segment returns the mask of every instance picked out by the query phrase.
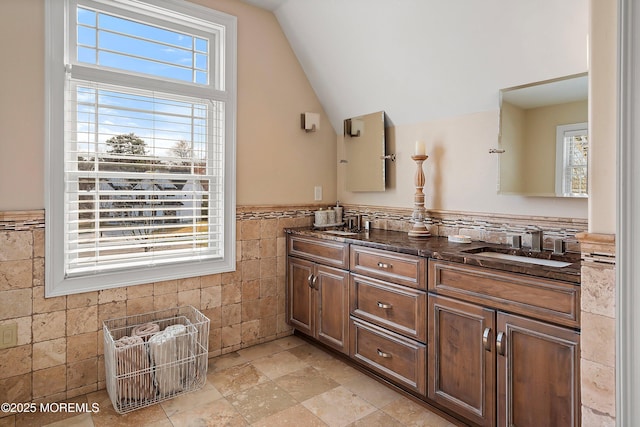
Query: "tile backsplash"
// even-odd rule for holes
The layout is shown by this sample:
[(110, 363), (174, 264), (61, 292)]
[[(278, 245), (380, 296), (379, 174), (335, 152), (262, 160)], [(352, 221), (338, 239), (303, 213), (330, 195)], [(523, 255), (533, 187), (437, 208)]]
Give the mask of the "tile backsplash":
[[(286, 248), (283, 228), (311, 226), (317, 205), (237, 207), (237, 268), (235, 272), (160, 282), (50, 298), (44, 298), (44, 211), (0, 212), (0, 324), (18, 324), (17, 346), (0, 350), (0, 402), (58, 401), (105, 388), (102, 324), (103, 320), (191, 304), (210, 319), (209, 355), (213, 357), (290, 334), (291, 330), (285, 319), (285, 296)], [(586, 230), (586, 220), (574, 220), (563, 218), (530, 218), (456, 212), (429, 211), (427, 223), (433, 235), (468, 234), (477, 240), (505, 243), (509, 234), (522, 233), (533, 225), (541, 226), (549, 240), (555, 237), (574, 239), (577, 232)], [(408, 231), (411, 209), (345, 205), (345, 215), (362, 214), (372, 220), (374, 228)]]

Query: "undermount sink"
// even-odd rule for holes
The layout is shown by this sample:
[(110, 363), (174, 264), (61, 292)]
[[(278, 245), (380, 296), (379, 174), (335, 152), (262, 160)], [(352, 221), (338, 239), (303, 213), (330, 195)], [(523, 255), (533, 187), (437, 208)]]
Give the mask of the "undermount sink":
[(359, 233), (349, 231), (337, 230), (326, 230), (322, 233), (337, 235), (344, 236), (356, 235)]
[(535, 258), (523, 256), (507, 254), (498, 252), (488, 251), (480, 252), (474, 254), (485, 257), (528, 263), (540, 265), (554, 267), (567, 267), (573, 263), (568, 262), (552, 260), (549, 259)]

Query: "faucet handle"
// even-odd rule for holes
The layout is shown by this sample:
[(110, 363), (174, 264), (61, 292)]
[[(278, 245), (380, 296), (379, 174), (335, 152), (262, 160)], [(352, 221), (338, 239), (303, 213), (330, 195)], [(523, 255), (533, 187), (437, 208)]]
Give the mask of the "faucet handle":
[(560, 255), (564, 254), (566, 251), (566, 244), (564, 239), (560, 238), (554, 240), (554, 245), (553, 254)]
[(520, 249), (522, 246), (522, 237), (519, 235), (509, 235), (508, 238), (510, 246), (513, 249)]

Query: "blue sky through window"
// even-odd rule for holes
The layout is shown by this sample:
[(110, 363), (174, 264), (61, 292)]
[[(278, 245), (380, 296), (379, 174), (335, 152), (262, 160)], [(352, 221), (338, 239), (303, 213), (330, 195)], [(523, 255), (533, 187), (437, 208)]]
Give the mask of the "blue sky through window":
[[(209, 40), (190, 34), (174, 31), (80, 7), (77, 10), (77, 60), (82, 63), (145, 74), (158, 78), (207, 85), (209, 80)], [(79, 84), (76, 89), (78, 103), (76, 112), (78, 148), (80, 152), (93, 150), (92, 143), (98, 142), (98, 151), (105, 151), (107, 139), (120, 134), (134, 133), (147, 142), (148, 154), (154, 156), (171, 156), (171, 150), (179, 140), (193, 143), (194, 156), (203, 158), (206, 152), (208, 108), (207, 104), (195, 102), (186, 102), (154, 95), (150, 92), (142, 95), (131, 92), (86, 87)]]

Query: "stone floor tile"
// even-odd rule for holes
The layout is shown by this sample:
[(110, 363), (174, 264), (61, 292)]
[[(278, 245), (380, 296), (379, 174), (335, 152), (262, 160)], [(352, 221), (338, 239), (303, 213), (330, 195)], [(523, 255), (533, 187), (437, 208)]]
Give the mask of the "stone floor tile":
[(106, 390), (101, 390), (96, 392), (88, 394), (87, 399), (90, 404), (94, 403), (98, 403), (100, 411), (92, 415), (93, 420), (95, 427), (124, 427), (137, 426), (143, 427), (153, 426), (154, 424), (167, 418), (161, 406), (156, 404), (152, 405), (124, 414), (117, 413), (113, 406)]
[(321, 361), (334, 360), (333, 356), (322, 350), (310, 344), (306, 343), (299, 346), (289, 349), (288, 351), (295, 356), (313, 366), (317, 362)]
[(245, 390), (227, 398), (234, 408), (251, 424), (297, 404), (297, 401), (274, 383), (269, 381)]
[(278, 344), (272, 341), (257, 345), (256, 345), (239, 350), (236, 352), (245, 358), (250, 361), (275, 354), (285, 350)]
[(217, 427), (221, 426), (230, 427), (241, 427), (250, 425), (244, 419), (226, 399), (219, 399), (197, 407), (190, 411), (180, 412), (169, 418), (174, 427)]
[(246, 364), (231, 367), (221, 371), (208, 374), (208, 379), (211, 384), (225, 396), (228, 396), (252, 387), (268, 380), (268, 378), (249, 363), (244, 363)]
[(42, 426), (44, 427), (94, 427), (93, 419), (91, 413), (84, 413), (84, 414), (73, 416), (69, 418), (48, 424)]
[(298, 370), (277, 378), (274, 382), (286, 391), (299, 402), (301, 402), (335, 388), (339, 386), (340, 384), (328, 377), (323, 375), (318, 371), (309, 365), (308, 367)]
[(323, 427), (327, 425), (306, 408), (300, 404), (298, 404), (272, 415), (252, 424), (252, 427), (298, 427), (302, 426), (307, 427)]
[(306, 400), (303, 405), (328, 425), (332, 427), (343, 427), (368, 415), (376, 411), (375, 407), (343, 387), (338, 387), (329, 391)]
[(403, 427), (403, 425), (397, 420), (380, 410), (377, 411), (358, 420), (348, 425), (347, 427)]
[(273, 342), (279, 345), (286, 350), (306, 344), (306, 341), (294, 335), (289, 335), (291, 336), (284, 337), (276, 340)]
[(365, 377), (366, 375), (360, 372), (344, 362), (334, 358), (326, 360), (319, 360), (314, 362), (312, 366), (323, 374), (342, 384), (353, 380), (357, 377)]
[(281, 352), (254, 360), (250, 363), (272, 380), (287, 374), (308, 366), (308, 364), (295, 356), (288, 351), (283, 351)]
[(405, 397), (401, 397), (383, 408), (382, 409), (384, 412), (397, 420), (404, 426), (421, 427), (455, 427), (455, 424), (453, 424), (417, 403)]
[(207, 382), (201, 389), (178, 396), (160, 403), (166, 415), (170, 418), (180, 412), (187, 412), (195, 408), (214, 401), (223, 397), (222, 395), (211, 383)]
[(402, 397), (399, 393), (368, 376), (364, 375), (358, 375), (343, 383), (343, 386), (378, 408), (381, 408)]
[(216, 372), (235, 366), (237, 366), (246, 363), (250, 361), (236, 352), (232, 352), (210, 359), (209, 358), (208, 371), (209, 373)]

